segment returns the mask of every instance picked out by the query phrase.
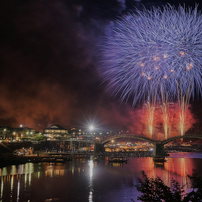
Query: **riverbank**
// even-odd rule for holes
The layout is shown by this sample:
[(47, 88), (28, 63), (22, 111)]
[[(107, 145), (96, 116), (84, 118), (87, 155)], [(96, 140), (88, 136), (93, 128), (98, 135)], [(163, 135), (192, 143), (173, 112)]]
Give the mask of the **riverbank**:
[(28, 161), (27, 160), (22, 158), (18, 158), (14, 155), (9, 153), (1, 155), (0, 156), (0, 168), (7, 167), (5, 166), (15, 165), (24, 164)]

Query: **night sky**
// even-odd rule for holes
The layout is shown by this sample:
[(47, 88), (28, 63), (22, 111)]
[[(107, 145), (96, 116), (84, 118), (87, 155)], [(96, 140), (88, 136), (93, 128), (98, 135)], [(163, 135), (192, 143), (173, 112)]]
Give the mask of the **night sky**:
[[(143, 4), (146, 8), (157, 5), (164, 5), (168, 2), (172, 5), (177, 5), (186, 1), (142, 1), (126, 0), (125, 2), (116, 0), (38, 0), (0, 0), (0, 126), (7, 125), (18, 128), (21, 123), (25, 126), (41, 130), (51, 125), (56, 123), (64, 127), (85, 127), (89, 123), (94, 122), (98, 129), (117, 130), (124, 130), (128, 129), (133, 133), (136, 129), (135, 123), (139, 118), (135, 110), (128, 103), (120, 103), (119, 99), (111, 96), (106, 90), (106, 86), (100, 74), (99, 64), (102, 59), (102, 55), (100, 49), (105, 34), (110, 23), (121, 16), (130, 12), (136, 7), (141, 9)], [(199, 111), (193, 108), (193, 113), (197, 111), (196, 117), (201, 115)], [(184, 4), (194, 6), (194, 2)], [(197, 101), (196, 107), (200, 105), (200, 101)]]

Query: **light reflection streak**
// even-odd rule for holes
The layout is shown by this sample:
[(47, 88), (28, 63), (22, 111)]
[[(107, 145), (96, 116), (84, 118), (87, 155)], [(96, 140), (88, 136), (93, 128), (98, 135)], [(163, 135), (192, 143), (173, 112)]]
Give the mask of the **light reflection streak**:
[(2, 176), (1, 179), (1, 202), (2, 200), (3, 194), (4, 184), (4, 180)]
[(24, 172), (24, 164), (22, 164), (18, 166), (18, 174), (23, 174)]
[(5, 176), (7, 176), (7, 168), (5, 166), (2, 171), (2, 175)]
[(26, 190), (26, 186), (27, 182), (26, 184), (27, 180), (27, 174), (25, 172), (25, 188)]
[(89, 193), (89, 202), (93, 202), (93, 166), (94, 168), (93, 160), (90, 160), (89, 163), (89, 180), (90, 178), (89, 185), (90, 190)]
[(38, 180), (40, 177), (40, 172), (38, 172)]
[(15, 175), (16, 173), (16, 165), (12, 165), (11, 172), (10, 170), (10, 175)]
[(20, 189), (20, 180), (18, 180), (17, 191), (17, 202), (19, 201)]
[(29, 187), (31, 184), (31, 173), (29, 173)]
[[(1, 195), (0, 202), (3, 201), (4, 193), (3, 193), (5, 188), (4, 185), (9, 182), (10, 192), (9, 196), (11, 201), (14, 197), (16, 201), (20, 201), (22, 196), (21, 197), (22, 190), (26, 191), (26, 188), (32, 184), (32, 179), (35, 174), (38, 179), (42, 176), (42, 172), (40, 171), (34, 172), (34, 164), (28, 163), (28, 164), (16, 166), (6, 167), (0, 169), (1, 179), (1, 187), (0, 192), (1, 190)], [(45, 169), (47, 169), (45, 172), (45, 176), (47, 176), (51, 177), (56, 176), (60, 177), (65, 175), (65, 171), (64, 169), (60, 170), (55, 168), (57, 167), (50, 165)], [(78, 172), (81, 172), (81, 168), (78, 168)], [(90, 201), (92, 202), (92, 197), (89, 198)], [(90, 175), (92, 178), (92, 168), (91, 171), (91, 175)], [(91, 193), (90, 193), (90, 197), (93, 194)], [(75, 171), (75, 167), (73, 170)], [(22, 179), (22, 181), (19, 180)]]
[(14, 176), (12, 174), (11, 181), (11, 194), (10, 195), (12, 199), (13, 193), (13, 184)]
[(74, 175), (74, 166), (72, 166), (72, 175)]

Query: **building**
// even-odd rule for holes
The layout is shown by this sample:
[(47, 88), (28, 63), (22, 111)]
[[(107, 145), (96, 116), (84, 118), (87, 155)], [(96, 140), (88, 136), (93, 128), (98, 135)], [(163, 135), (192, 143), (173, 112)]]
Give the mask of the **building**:
[(13, 139), (12, 134), (12, 128), (8, 126), (1, 126), (0, 129), (0, 140), (6, 140), (4, 139), (11, 140)]
[(47, 140), (55, 140), (59, 139), (58, 140), (62, 137), (67, 137), (67, 138), (69, 137), (68, 132), (68, 130), (56, 124), (53, 125), (45, 129), (44, 134), (45, 137), (47, 137)]
[(24, 140), (33, 140), (34, 136), (35, 136), (36, 130), (31, 128), (25, 127), (22, 127), (18, 128), (14, 128), (12, 129), (12, 133), (13, 139), (17, 140), (15, 141)]
[(8, 126), (4, 126), (0, 127), (0, 140), (6, 140), (11, 141), (15, 140), (16, 141), (23, 140), (27, 139), (26, 140), (30, 139), (29, 140), (33, 139), (34, 136), (36, 131), (35, 130), (35, 129), (30, 128), (26, 127), (14, 128), (12, 128)]

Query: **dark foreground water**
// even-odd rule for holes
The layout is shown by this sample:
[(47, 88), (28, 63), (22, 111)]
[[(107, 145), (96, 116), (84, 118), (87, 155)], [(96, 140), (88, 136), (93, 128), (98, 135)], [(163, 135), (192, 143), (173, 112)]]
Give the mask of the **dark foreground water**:
[(38, 164), (28, 163), (24, 165), (14, 166), (10, 166), (0, 169), (0, 197), (0, 201), (16, 201), (51, 202), (55, 201), (70, 202), (131, 202), (131, 198), (136, 201), (138, 193), (135, 187), (140, 176), (140, 171), (145, 170), (148, 176), (151, 177), (160, 176), (168, 186), (171, 182), (172, 178), (178, 180), (182, 186), (182, 184), (187, 184), (186, 188), (190, 188), (190, 182), (186, 175), (192, 173), (192, 169), (194, 169), (200, 173), (202, 164), (202, 153), (173, 153), (164, 164), (154, 164), (153, 160), (149, 157), (145, 158), (134, 157), (129, 159), (129, 163), (125, 164), (113, 163), (109, 163), (105, 160), (96, 163), (91, 160), (77, 160), (63, 164), (54, 164), (40, 163)]

